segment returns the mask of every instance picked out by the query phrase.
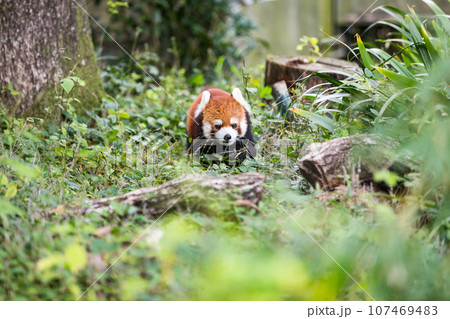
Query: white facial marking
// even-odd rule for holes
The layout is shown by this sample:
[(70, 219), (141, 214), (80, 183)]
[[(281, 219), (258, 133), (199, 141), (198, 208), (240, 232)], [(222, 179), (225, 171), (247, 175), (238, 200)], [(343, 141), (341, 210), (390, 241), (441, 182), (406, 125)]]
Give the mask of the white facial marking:
[(202, 94), (202, 96), (201, 100), (196, 109), (194, 115), (194, 119), (198, 117), (203, 111), (207, 103), (209, 102), (211, 95), (208, 91), (204, 91)]
[(212, 129), (210, 124), (206, 122), (204, 122), (202, 127), (203, 131), (203, 134), (205, 138), (211, 138), (211, 131)]
[[(236, 118), (234, 117), (230, 119), (230, 123), (231, 125), (235, 124), (239, 124), (239, 122), (238, 118)], [(241, 135), (239, 133), (238, 129), (235, 129), (237, 133), (237, 137), (241, 137)], [(246, 129), (241, 131), (243, 132), (244, 134), (246, 130)], [(242, 125), (242, 120), (241, 123)]]
[(246, 136), (245, 135), (247, 132), (248, 125), (246, 120), (245, 118), (241, 120), (240, 126), (242, 134), (242, 136)]
[(243, 98), (242, 94), (239, 88), (234, 88), (232, 92), (232, 95), (235, 100), (242, 106), (247, 113), (251, 114), (251, 111), (250, 106), (247, 101)]
[(222, 125), (223, 124), (222, 120), (218, 119), (217, 119), (213, 121), (213, 124), (216, 125)]
[(223, 127), (218, 131), (214, 134), (214, 136), (215, 138), (220, 140), (225, 141), (224, 137), (228, 134), (232, 137), (231, 138), (228, 142), (228, 144), (232, 144), (235, 143), (237, 136), (238, 138), (238, 134), (237, 130), (234, 129), (228, 126), (229, 127)]

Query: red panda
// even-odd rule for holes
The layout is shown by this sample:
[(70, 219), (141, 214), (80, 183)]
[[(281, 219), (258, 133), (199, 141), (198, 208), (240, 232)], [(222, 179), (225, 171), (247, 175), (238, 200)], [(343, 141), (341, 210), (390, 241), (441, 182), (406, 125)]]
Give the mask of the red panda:
[(243, 97), (241, 91), (237, 88), (233, 89), (231, 94), (217, 88), (205, 88), (191, 105), (188, 114), (187, 122), (188, 144), (189, 149), (191, 145), (190, 140), (203, 139), (212, 139), (221, 144), (226, 148), (233, 147), (238, 151), (243, 148), (246, 141), (251, 142), (252, 147), (255, 143), (251, 127), (250, 117), (251, 113), (250, 107)]

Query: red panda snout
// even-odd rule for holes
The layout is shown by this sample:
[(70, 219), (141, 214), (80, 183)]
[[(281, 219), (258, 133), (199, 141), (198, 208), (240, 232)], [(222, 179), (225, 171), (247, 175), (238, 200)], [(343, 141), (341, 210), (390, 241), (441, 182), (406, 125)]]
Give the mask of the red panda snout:
[(212, 138), (221, 140), (232, 143), (238, 138), (242, 138), (242, 133), (236, 119), (232, 118), (232, 124), (228, 126), (224, 126), (222, 119), (218, 119), (214, 120), (212, 124), (205, 121), (203, 124), (203, 133), (206, 138)]
[[(236, 139), (241, 137), (239, 132), (237, 129), (237, 123), (232, 123), (235, 125), (231, 126), (226, 126), (216, 125), (215, 129), (219, 129), (214, 133), (214, 138), (226, 143), (233, 144), (236, 140)], [(218, 123), (218, 121), (222, 122), (221, 120), (217, 120)]]

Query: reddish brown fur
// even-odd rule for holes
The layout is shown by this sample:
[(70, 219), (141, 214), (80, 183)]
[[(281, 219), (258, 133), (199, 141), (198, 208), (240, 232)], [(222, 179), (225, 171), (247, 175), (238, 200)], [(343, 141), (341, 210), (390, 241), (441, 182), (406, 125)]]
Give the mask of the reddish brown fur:
[(189, 115), (187, 121), (187, 130), (189, 138), (196, 138), (202, 130), (203, 120), (211, 124), (213, 134), (216, 130), (212, 122), (217, 119), (221, 119), (224, 127), (231, 126), (230, 119), (234, 117), (238, 120), (238, 129), (239, 134), (246, 134), (242, 132), (240, 126), (241, 120), (245, 119), (245, 112), (242, 106), (232, 97), (230, 93), (224, 91), (216, 88), (208, 88), (209, 93), (211, 94), (211, 98), (204, 108), (203, 116), (200, 116), (196, 119), (194, 119), (195, 112), (201, 100), (201, 93), (191, 105), (188, 113)]

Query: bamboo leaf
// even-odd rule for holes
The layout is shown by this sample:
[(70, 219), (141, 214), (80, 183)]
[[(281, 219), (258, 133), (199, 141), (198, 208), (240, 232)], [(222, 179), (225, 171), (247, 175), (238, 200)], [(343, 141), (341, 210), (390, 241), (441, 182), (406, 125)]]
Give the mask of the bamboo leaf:
[(433, 59), (439, 59), (440, 57), (439, 53), (438, 52), (435, 48), (435, 47), (432, 43), (430, 38), (423, 24), (422, 25), (420, 29), (420, 32), (424, 40), (425, 46)]
[(411, 67), (412, 61), (409, 56), (408, 54), (402, 53), (402, 60), (403, 60), (406, 67), (409, 68)]
[(404, 89), (397, 92), (390, 97), (385, 103), (380, 110), (375, 121), (375, 124), (377, 124), (385, 112), (388, 107), (401, 95), (404, 94), (405, 91), (411, 89), (411, 87), (408, 87)]
[(448, 44), (450, 41), (450, 39), (442, 29), (442, 28), (439, 27), (436, 20), (433, 20), (432, 23), (433, 28), (436, 33), (438, 41), (437, 42), (436, 49), (444, 52), (448, 51)]
[(432, 60), (430, 54), (426, 48), (423, 41), (423, 38), (419, 32), (418, 28), (417, 28), (415, 23), (412, 21), (411, 17), (407, 15), (405, 19), (405, 22), (408, 30), (411, 34), (413, 40), (415, 44), (417, 50), (428, 72), (430, 72), (432, 67)]
[(431, 0), (423, 0), (437, 16), (444, 30), (447, 35), (447, 37), (450, 37), (450, 22), (448, 17), (442, 9)]
[(326, 74), (322, 73), (316, 73), (312, 74), (315, 75), (342, 89), (343, 91), (348, 93), (354, 96), (359, 99), (366, 98), (367, 98), (367, 96), (356, 89), (352, 88), (351, 88), (342, 82)]
[(374, 24), (384, 25), (388, 26), (396, 30), (401, 34), (407, 38), (408, 34), (404, 29), (397, 25), (393, 23), (386, 21), (378, 21)]
[(403, 87), (415, 87), (420, 86), (420, 82), (416, 80), (394, 72), (390, 70), (377, 67), (377, 71), (396, 84), (397, 84)]
[(401, 25), (406, 14), (405, 12), (397, 8), (390, 6), (381, 6), (379, 7), (374, 10), (379, 10), (383, 11), (391, 16), (398, 22), (399, 22)]
[(336, 128), (334, 122), (329, 118), (325, 116), (310, 112), (305, 110), (297, 109), (289, 109), (293, 112), (309, 120), (315, 124), (320, 126), (332, 132), (334, 132)]
[(381, 77), (379, 73), (374, 69), (375, 64), (366, 49), (363, 42), (362, 42), (361, 38), (357, 33), (356, 38), (357, 36), (357, 42), (360, 53), (364, 66), (373, 73), (374, 78), (378, 80), (382, 78)]
[(390, 63), (396, 70), (399, 73), (410, 78), (415, 79), (414, 75), (400, 62), (395, 59), (395, 55), (391, 55), (386, 52), (379, 49), (371, 49), (370, 52), (379, 56), (380, 58), (381, 65), (385, 65), (386, 63)]

